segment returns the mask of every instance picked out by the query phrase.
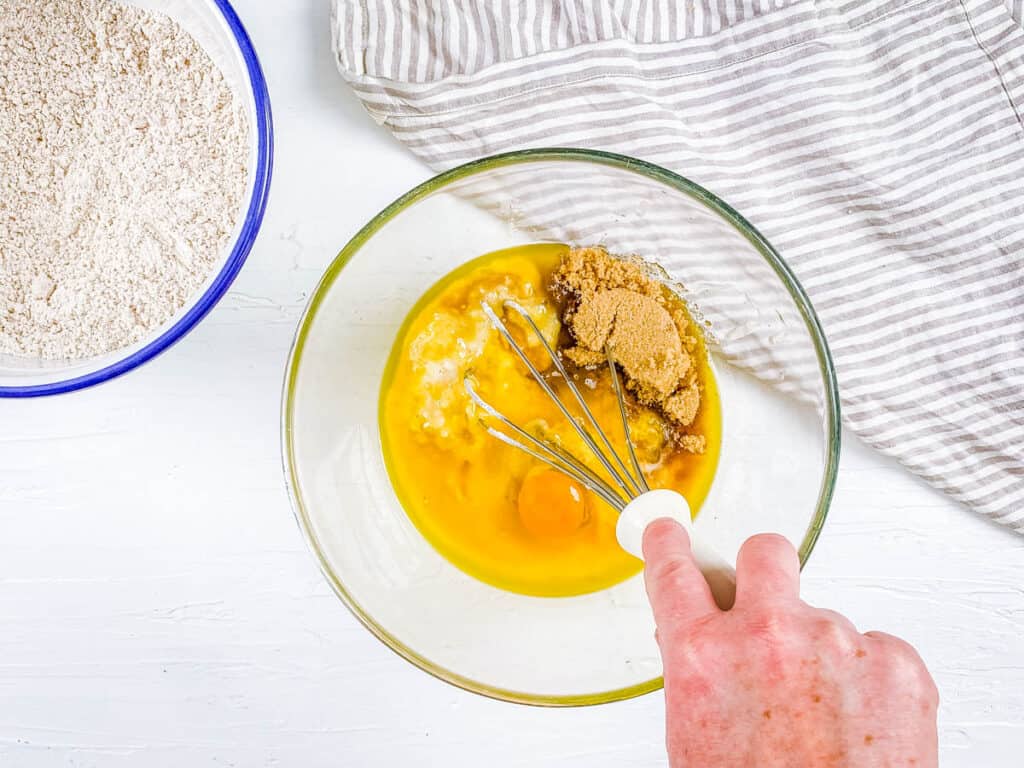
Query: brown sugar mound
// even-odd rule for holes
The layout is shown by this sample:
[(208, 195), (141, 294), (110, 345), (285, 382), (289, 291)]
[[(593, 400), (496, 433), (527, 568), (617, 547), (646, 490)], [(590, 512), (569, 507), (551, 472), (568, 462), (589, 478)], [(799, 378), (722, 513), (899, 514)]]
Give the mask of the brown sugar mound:
[[(696, 341), (687, 332), (688, 321), (686, 313), (670, 306), (663, 286), (647, 275), (639, 264), (613, 257), (601, 248), (574, 248), (567, 253), (552, 277), (551, 290), (567, 302), (563, 319), (576, 345), (562, 351), (565, 357), (581, 367), (595, 367), (606, 363), (605, 347), (610, 349), (614, 360), (622, 370), (627, 387), (641, 403), (657, 409), (675, 427), (686, 427), (692, 424), (700, 407), (700, 395), (692, 353)], [(680, 446), (694, 452), (703, 452), (704, 438), (699, 435), (680, 436)]]
[(692, 364), (669, 312), (653, 298), (622, 288), (595, 291), (581, 301), (571, 316), (570, 329), (578, 345), (566, 353), (578, 365), (598, 364), (605, 361), (604, 348), (609, 347), (615, 360), (636, 389), (638, 396), (645, 401), (664, 402), (673, 396)]

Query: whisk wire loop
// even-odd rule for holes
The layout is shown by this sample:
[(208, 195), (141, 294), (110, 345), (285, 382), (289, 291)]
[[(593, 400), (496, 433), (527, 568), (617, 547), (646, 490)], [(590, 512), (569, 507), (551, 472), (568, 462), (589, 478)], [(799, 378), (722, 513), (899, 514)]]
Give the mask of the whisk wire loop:
[(624, 438), (631, 463), (633, 467), (642, 492), (651, 490), (640, 466), (633, 442), (631, 437), (628, 419), (622, 387), (613, 357), (613, 351), (611, 347), (606, 345), (605, 351), (613, 388), (616, 398), (620, 415)]
[(504, 308), (521, 316), (544, 348), (598, 437), (594, 437), (583, 421), (572, 414), (514, 337), (504, 322), (486, 302), (481, 305), (490, 322), (526, 366), (537, 383), (564, 416), (604, 468), (618, 490), (570, 452), (552, 442), (538, 438), (509, 419), (479, 395), (472, 372), (466, 376), (463, 383), (467, 394), (487, 416), (499, 422), (513, 434), (508, 434), (493, 426), (483, 424), (490, 435), (565, 474), (592, 491), (620, 513), (631, 500), (650, 489), (641, 469), (631, 437), (623, 391), (610, 349), (605, 348), (632, 470), (628, 468), (601, 427), (557, 354), (527, 311), (515, 301), (504, 302)]
[(592, 491), (614, 508), (621, 511), (629, 500), (598, 477), (576, 457), (567, 451), (536, 437), (510, 420), (498, 411), (479, 395), (473, 382), (472, 373), (464, 378), (464, 388), (474, 402), (488, 415), (497, 420), (521, 438), (523, 442), (490, 426), (485, 426), (486, 431), (492, 436), (509, 445), (523, 451), (538, 460), (566, 474)]
[[(529, 326), (547, 353), (556, 369), (562, 377), (580, 408), (604, 445), (604, 450), (599, 446), (589, 430), (572, 415), (558, 396), (529, 359), (503, 322), (489, 305), (483, 304), (485, 313), (494, 327), (499, 331), (531, 372), (550, 398), (567, 418), (580, 436), (587, 444), (617, 484), (631, 497), (642, 492), (641, 487), (631, 474), (603, 431), (573, 380), (566, 370), (558, 355), (548, 342), (526, 309), (515, 301), (506, 300), (503, 307), (518, 313)], [(612, 456), (617, 467), (608, 459), (605, 450)]]

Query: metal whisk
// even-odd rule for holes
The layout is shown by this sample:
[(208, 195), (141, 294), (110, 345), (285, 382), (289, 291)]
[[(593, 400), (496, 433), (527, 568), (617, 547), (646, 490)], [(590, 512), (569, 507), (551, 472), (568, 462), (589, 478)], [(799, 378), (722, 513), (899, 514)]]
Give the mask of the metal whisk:
[(511, 434), (484, 423), (485, 428), (490, 435), (525, 452), (536, 459), (565, 474), (593, 492), (619, 512), (631, 501), (650, 489), (640, 466), (631, 437), (622, 386), (613, 358), (613, 351), (607, 346), (605, 350), (623, 429), (630, 467), (622, 459), (597, 421), (561, 360), (527, 311), (515, 301), (507, 300), (503, 306), (521, 317), (539, 340), (585, 416), (585, 420), (574, 417), (495, 311), (485, 302), (481, 306), (488, 319), (530, 371), (536, 381), (569, 422), (606, 471), (612, 482), (608, 482), (578, 458), (552, 442), (538, 438), (513, 422), (480, 396), (475, 387), (472, 373), (464, 378), (464, 387), (471, 399), (490, 417), (504, 425)]
[(574, 417), (495, 311), (485, 302), (482, 309), (492, 325), (502, 336), (603, 467), (611, 482), (595, 472), (577, 457), (552, 441), (538, 438), (508, 418), (480, 396), (476, 390), (472, 373), (463, 378), (465, 391), (487, 416), (504, 426), (505, 431), (483, 421), (486, 431), (495, 438), (522, 451), (580, 483), (620, 513), (616, 529), (617, 538), (623, 549), (642, 559), (642, 534), (649, 523), (661, 517), (670, 517), (686, 527), (691, 534), (693, 554), (711, 588), (712, 594), (721, 608), (730, 608), (735, 597), (735, 572), (731, 565), (699, 537), (693, 537), (689, 505), (680, 494), (669, 490), (651, 490), (642, 471), (631, 436), (622, 386), (610, 347), (605, 347), (612, 385), (617, 402), (628, 458), (628, 465), (613, 447), (557, 354), (527, 311), (515, 301), (507, 300), (503, 305), (505, 309), (519, 315), (537, 338), (568, 387), (585, 418)]

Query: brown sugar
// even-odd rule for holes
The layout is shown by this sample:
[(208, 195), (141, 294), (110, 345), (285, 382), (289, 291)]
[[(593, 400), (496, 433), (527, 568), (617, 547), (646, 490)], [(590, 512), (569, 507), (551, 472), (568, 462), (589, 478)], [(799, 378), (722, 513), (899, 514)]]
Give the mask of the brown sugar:
[(639, 264), (613, 257), (601, 248), (574, 248), (567, 253), (552, 278), (551, 291), (565, 299), (567, 307), (563, 318), (575, 344), (563, 351), (564, 356), (580, 367), (596, 367), (606, 363), (606, 347), (621, 369), (628, 389), (641, 403), (657, 409), (676, 430), (678, 443), (686, 450), (698, 453), (703, 451), (706, 439), (701, 435), (687, 434), (677, 428), (690, 426), (697, 416), (701, 397), (692, 354), (697, 341), (686, 332), (690, 321), (685, 311), (669, 302), (663, 285), (648, 276)]
[(562, 259), (561, 263), (553, 278), (553, 286), (556, 290), (561, 289), (583, 296), (614, 288), (624, 288), (639, 294), (662, 298), (661, 286), (647, 276), (639, 264), (611, 257), (605, 249), (597, 247), (571, 248)]
[(671, 315), (656, 299), (624, 288), (614, 288), (588, 294), (580, 302), (571, 316), (570, 328), (577, 345), (566, 353), (575, 363), (584, 365), (605, 362), (605, 346), (611, 349), (613, 357), (644, 401), (664, 402), (671, 397), (690, 368), (690, 356), (684, 349)]
[(707, 441), (705, 435), (688, 434), (684, 434), (679, 437), (679, 443), (683, 449), (691, 453), (702, 454), (706, 451)]
[(696, 416), (700, 403), (700, 392), (695, 382), (686, 386), (678, 388), (675, 392), (667, 397), (661, 404), (665, 413), (672, 421), (684, 425), (692, 423)]

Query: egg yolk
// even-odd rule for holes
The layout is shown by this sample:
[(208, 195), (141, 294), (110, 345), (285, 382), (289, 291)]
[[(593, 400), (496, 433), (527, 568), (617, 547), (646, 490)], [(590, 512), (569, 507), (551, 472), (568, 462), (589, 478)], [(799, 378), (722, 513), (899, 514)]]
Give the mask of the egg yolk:
[(575, 481), (559, 471), (551, 469), (541, 469), (530, 472), (524, 479), (518, 495), (518, 510), (519, 518), (525, 528), (531, 535), (541, 539), (567, 537), (576, 531), (586, 522), (587, 514), (583, 488)]

